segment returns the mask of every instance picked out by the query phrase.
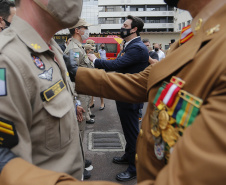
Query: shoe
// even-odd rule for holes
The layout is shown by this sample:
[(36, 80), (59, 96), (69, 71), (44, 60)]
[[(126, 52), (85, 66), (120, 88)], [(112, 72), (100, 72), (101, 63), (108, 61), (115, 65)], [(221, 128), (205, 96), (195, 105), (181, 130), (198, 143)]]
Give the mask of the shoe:
[(94, 118), (95, 116), (96, 115), (92, 114), (91, 113), (90, 118)]
[(91, 172), (86, 170), (85, 168), (83, 173), (84, 179), (89, 179), (91, 176)]
[(105, 106), (105, 103), (104, 106), (99, 108), (99, 110), (104, 110)]
[(94, 124), (95, 122), (95, 120), (93, 119), (91, 119), (85, 122), (88, 124)]
[(90, 108), (94, 108), (94, 104), (93, 103), (90, 107)]
[(113, 159), (113, 163), (120, 164), (129, 164), (128, 160), (127, 160), (123, 157), (114, 157)]
[(92, 161), (88, 160), (85, 159), (85, 168), (88, 168), (92, 163)]
[(128, 171), (126, 171), (121, 173), (120, 173), (116, 175), (116, 180), (126, 182), (124, 181), (129, 181), (135, 178), (136, 178), (136, 174), (137, 173), (133, 174)]

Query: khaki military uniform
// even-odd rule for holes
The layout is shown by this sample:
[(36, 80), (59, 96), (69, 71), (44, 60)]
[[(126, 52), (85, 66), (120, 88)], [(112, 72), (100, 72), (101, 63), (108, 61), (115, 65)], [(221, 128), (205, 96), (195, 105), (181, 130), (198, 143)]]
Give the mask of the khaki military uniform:
[[(73, 50), (75, 58), (75, 59), (80, 67), (93, 68), (93, 63), (89, 60), (87, 54), (86, 56), (85, 50), (84, 50), (82, 45), (77, 39), (73, 38), (69, 44), (64, 53), (67, 54), (68, 54), (70, 50)], [(86, 125), (86, 120), (90, 120), (89, 112), (88, 107), (89, 109), (90, 98), (89, 96), (82, 94), (78, 94), (77, 99), (81, 102), (81, 106), (85, 109), (85, 113), (83, 113), (83, 118), (85, 119), (81, 122), (79, 122), (79, 127), (82, 138), (84, 137), (84, 133)]]
[(1, 74), (5, 74), (4, 82), (0, 88), (4, 87), (5, 91), (1, 93), (0, 100), (0, 117), (7, 121), (14, 122), (19, 138), (19, 144), (12, 149), (13, 152), (27, 161), (36, 165), (42, 168), (70, 174), (76, 178), (81, 179), (83, 171), (83, 157), (78, 125), (73, 102), (73, 91), (70, 80), (67, 74), (67, 70), (62, 56), (62, 52), (55, 41), (52, 39), (50, 43), (51, 51), (49, 47), (30, 25), (18, 17), (14, 16), (11, 26), (0, 35), (0, 64)]
[[(149, 67), (139, 74), (108, 74), (101, 70), (93, 69), (79, 68), (77, 72), (78, 78), (76, 78), (76, 90), (80, 93), (87, 93), (91, 95), (132, 102), (141, 102), (148, 101), (147, 111), (144, 117), (137, 143), (136, 168), (137, 166), (137, 179), (139, 185), (173, 185), (177, 184), (184, 185), (220, 185), (225, 184), (226, 178), (226, 163), (225, 159), (226, 155), (226, 143), (225, 134), (226, 126), (225, 122), (226, 118), (226, 51), (226, 26), (225, 22), (226, 16), (226, 6), (224, 1), (220, 0), (213, 0), (194, 18), (192, 27), (195, 34), (188, 42), (180, 46), (178, 41), (173, 44), (167, 57), (153, 67)], [(161, 161), (156, 157), (152, 131), (153, 127), (153, 116), (155, 116), (155, 108), (153, 104), (163, 81), (170, 82), (173, 76), (178, 77), (177, 81), (183, 80), (184, 84), (181, 90), (191, 98), (187, 104), (193, 104), (193, 100), (202, 100), (202, 105), (197, 105), (199, 111), (192, 122), (190, 126), (184, 128), (181, 136), (175, 138), (175, 145), (169, 149), (171, 151), (167, 164), (164, 157)], [(26, 164), (20, 159), (13, 159), (3, 170), (1, 179), (5, 182), (12, 180), (11, 174), (19, 164)], [(34, 167), (30, 168), (30, 164), (26, 165), (23, 170), (30, 169), (34, 170), (29, 175), (34, 178), (43, 171)], [(68, 177), (59, 184), (79, 185), (79, 182), (73, 182)], [(30, 181), (28, 181), (20, 175), (14, 179), (15, 185), (19, 178), (25, 185), (30, 185)], [(53, 172), (45, 172), (45, 176), (53, 176), (62, 179), (62, 174), (49, 175)], [(170, 118), (167, 127), (171, 128), (170, 123), (174, 121), (167, 110), (166, 111)], [(172, 129), (173, 132), (168, 132), (165, 136), (169, 136), (176, 131)], [(39, 183), (44, 183), (48, 180), (41, 179)], [(92, 184), (102, 184), (98, 182), (92, 182)], [(185, 111), (185, 118), (189, 113)], [(109, 182), (104, 182), (104, 184), (112, 184)], [(161, 136), (165, 131), (161, 130)], [(83, 184), (89, 184), (88, 181)], [(51, 185), (54, 183), (45, 183)]]

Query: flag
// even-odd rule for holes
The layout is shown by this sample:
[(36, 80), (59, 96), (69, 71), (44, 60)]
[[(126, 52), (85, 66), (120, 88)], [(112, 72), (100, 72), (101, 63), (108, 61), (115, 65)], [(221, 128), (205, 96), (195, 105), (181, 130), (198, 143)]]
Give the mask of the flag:
[(6, 70), (4, 68), (0, 68), (0, 96), (6, 96), (7, 95), (6, 86)]

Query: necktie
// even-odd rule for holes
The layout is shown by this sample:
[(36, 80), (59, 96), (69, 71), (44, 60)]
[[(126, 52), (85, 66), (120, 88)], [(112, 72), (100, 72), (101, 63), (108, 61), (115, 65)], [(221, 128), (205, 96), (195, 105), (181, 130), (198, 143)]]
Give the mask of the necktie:
[(193, 37), (194, 34), (193, 33), (190, 25), (188, 25), (188, 26), (183, 28), (181, 32), (181, 35), (179, 43), (181, 46), (183, 44)]

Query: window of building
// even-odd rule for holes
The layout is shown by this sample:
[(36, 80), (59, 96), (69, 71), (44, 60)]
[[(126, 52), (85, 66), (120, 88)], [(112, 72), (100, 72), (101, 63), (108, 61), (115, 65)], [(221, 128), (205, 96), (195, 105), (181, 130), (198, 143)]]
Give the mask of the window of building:
[(188, 20), (187, 23), (187, 25), (190, 25), (191, 24), (191, 20)]
[(181, 23), (178, 24), (178, 29), (181, 30)]
[(182, 27), (185, 27), (185, 22), (182, 22)]
[(114, 18), (106, 18), (106, 22), (104, 23), (109, 24), (114, 24)]
[(105, 44), (105, 49), (107, 53), (117, 53), (117, 44)]
[[(145, 6), (130, 6), (130, 11), (144, 11), (145, 10)], [(128, 5), (128, 7), (129, 7), (129, 6)]]

